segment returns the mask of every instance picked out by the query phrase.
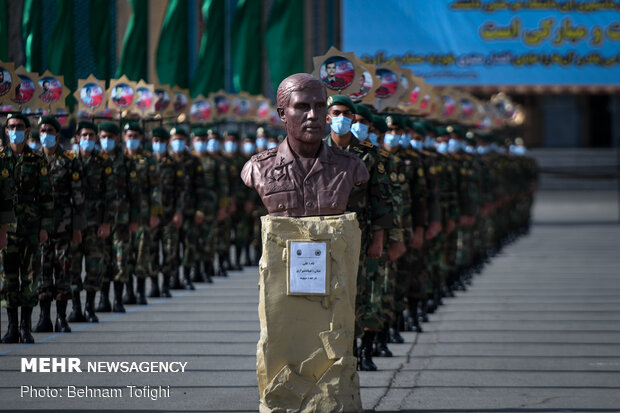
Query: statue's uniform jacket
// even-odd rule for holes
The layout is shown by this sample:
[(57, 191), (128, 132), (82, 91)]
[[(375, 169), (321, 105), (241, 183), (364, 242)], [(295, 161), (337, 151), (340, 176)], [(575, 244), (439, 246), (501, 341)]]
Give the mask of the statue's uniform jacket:
[(287, 137), (278, 147), (254, 155), (245, 165), (241, 173), (241, 177), (246, 186), (256, 189), (270, 215), (296, 217), (343, 214), (346, 209), (349, 195), (353, 186), (365, 182), (369, 179), (369, 174), (363, 162), (355, 156), (337, 148), (330, 147), (323, 141), (316, 161), (306, 175), (298, 163), (296, 156), (290, 148)]

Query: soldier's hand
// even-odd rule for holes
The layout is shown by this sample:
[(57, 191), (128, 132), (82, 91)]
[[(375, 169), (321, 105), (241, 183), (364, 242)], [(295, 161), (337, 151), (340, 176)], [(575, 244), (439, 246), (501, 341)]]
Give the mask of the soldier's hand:
[(110, 234), (110, 224), (108, 223), (104, 223), (100, 225), (98, 229), (97, 234), (99, 238), (107, 238)]
[(217, 213), (217, 221), (219, 222), (223, 221), (226, 217), (226, 208), (220, 208)]
[(383, 230), (378, 230), (373, 233), (373, 237), (371, 243), (366, 252), (369, 258), (380, 258), (383, 251)]
[(129, 228), (128, 228), (130, 233), (134, 233), (138, 231), (139, 226), (137, 222), (133, 222), (129, 224)]
[(177, 213), (173, 215), (172, 221), (174, 225), (177, 229), (181, 227), (183, 223), (183, 217), (181, 213)]
[(434, 238), (441, 232), (442, 228), (441, 222), (437, 221), (431, 221), (425, 235), (425, 239), (429, 240)]
[(44, 244), (48, 239), (48, 234), (46, 230), (42, 229), (39, 233), (39, 238), (40, 244)]
[(73, 243), (77, 244), (81, 244), (82, 242), (82, 235), (80, 230), (73, 230), (73, 234), (72, 239)]
[(197, 224), (202, 224), (204, 220), (204, 214), (200, 211), (196, 211), (194, 219), (194, 222)]
[(155, 215), (151, 215), (149, 219), (149, 224), (150, 228), (154, 228), (158, 226), (159, 222), (159, 217)]
[(406, 251), (406, 246), (405, 248), (404, 242), (394, 242), (389, 245), (387, 253), (387, 260), (390, 261), (394, 261), (401, 257)]
[(413, 235), (410, 239), (409, 242), (409, 246), (414, 249), (418, 249), (422, 247), (424, 239), (424, 231), (423, 227), (416, 227), (416, 228)]
[(446, 232), (446, 234), (450, 234), (455, 228), (455, 221), (452, 219), (451, 219), (447, 221), (445, 230)]

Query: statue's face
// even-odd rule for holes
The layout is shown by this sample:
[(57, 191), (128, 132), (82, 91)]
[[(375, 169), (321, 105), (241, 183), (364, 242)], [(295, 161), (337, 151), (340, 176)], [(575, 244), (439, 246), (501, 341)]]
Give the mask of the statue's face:
[(292, 92), (288, 106), (279, 110), (280, 117), (285, 125), (289, 139), (295, 140), (306, 143), (314, 143), (318, 142), (322, 139), (325, 129), (326, 118), (327, 112), (326, 97), (324, 89), (316, 87), (317, 88), (306, 88), (302, 90)]

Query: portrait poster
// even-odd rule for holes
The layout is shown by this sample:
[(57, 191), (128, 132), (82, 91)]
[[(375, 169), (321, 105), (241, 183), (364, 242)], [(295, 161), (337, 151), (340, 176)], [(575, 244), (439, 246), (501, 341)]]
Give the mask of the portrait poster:
[(98, 110), (102, 109), (106, 101), (105, 88), (105, 81), (97, 79), (92, 73), (87, 79), (78, 79), (78, 88), (74, 95), (78, 103), (78, 109), (81, 111), (85, 111), (93, 114)]
[(349, 52), (347, 53), (342, 52), (334, 47), (331, 47), (325, 55), (313, 57), (314, 70), (312, 74), (316, 77), (322, 80), (327, 92), (328, 96), (340, 94), (349, 95), (360, 91), (358, 75), (355, 64), (356, 59), (354, 53)]
[(133, 108), (135, 97), (136, 83), (128, 80), (124, 74), (120, 79), (114, 79), (110, 81), (110, 86), (107, 93), (108, 99), (108, 106), (121, 112), (128, 111)]
[(193, 101), (190, 107), (190, 119), (192, 123), (199, 123), (203, 124), (209, 122), (213, 115), (213, 106), (211, 101), (203, 96), (199, 94)]
[(35, 97), (41, 94), (41, 89), (38, 82), (39, 77), (38, 74), (29, 72), (21, 65), (19, 68), (15, 70), (15, 75), (19, 82), (15, 88), (15, 94), (10, 102), (11, 106), (23, 110), (27, 108), (36, 108), (36, 101)]
[(0, 103), (5, 104), (10, 104), (15, 95), (16, 91), (16, 87), (19, 83), (19, 79), (16, 75), (14, 68), (14, 64), (10, 62), (4, 62), (0, 61)]
[(154, 85), (146, 83), (144, 80), (140, 80), (136, 86), (136, 92), (135, 103), (134, 108), (143, 116), (150, 114), (155, 112), (155, 100)]
[(38, 94), (36, 101), (36, 107), (41, 109), (52, 110), (55, 108), (60, 108), (65, 106), (65, 100), (69, 93), (69, 89), (64, 86), (64, 77), (53, 75), (51, 72), (47, 71), (41, 75), (38, 80), (38, 84), (40, 87), (40, 94)]

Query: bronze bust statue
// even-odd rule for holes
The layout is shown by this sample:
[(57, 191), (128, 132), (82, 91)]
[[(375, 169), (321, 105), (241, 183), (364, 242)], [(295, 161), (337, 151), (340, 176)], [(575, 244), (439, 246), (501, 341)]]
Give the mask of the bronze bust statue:
[(353, 155), (334, 147), (330, 147), (322, 140), (325, 129), (327, 110), (327, 98), (323, 83), (312, 75), (301, 73), (292, 75), (282, 81), (277, 90), (277, 108), (279, 116), (286, 128), (287, 138), (276, 147), (253, 156), (245, 165), (241, 173), (241, 177), (246, 186), (256, 189), (270, 215), (297, 217), (344, 214), (352, 187), (369, 179), (369, 174), (363, 162)]

